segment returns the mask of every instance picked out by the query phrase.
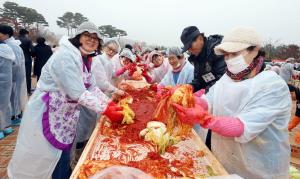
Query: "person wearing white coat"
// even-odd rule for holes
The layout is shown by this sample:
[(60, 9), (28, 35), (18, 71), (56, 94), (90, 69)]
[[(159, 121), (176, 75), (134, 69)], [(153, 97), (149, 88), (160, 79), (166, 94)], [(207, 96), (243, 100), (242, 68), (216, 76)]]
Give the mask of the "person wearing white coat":
[(25, 64), (25, 59), (23, 51), (19, 45), (22, 43), (18, 40), (15, 40), (13, 36), (13, 28), (9, 26), (5, 26), (7, 27), (9, 33), (8, 36), (4, 42), (9, 46), (11, 47), (16, 57), (15, 63), (13, 64), (12, 75), (13, 73), (12, 82), (12, 87), (11, 100), (10, 98), (11, 104), (11, 108), (12, 124), (16, 125), (20, 124), (21, 120), (20, 121), (21, 114), (24, 109), (28, 99), (26, 89), (26, 85)]
[[(117, 69), (115, 72), (115, 76), (120, 77), (124, 80), (131, 80), (132, 78), (133, 73), (136, 72), (132, 69), (135, 69), (136, 65), (137, 65), (136, 60), (137, 59), (135, 55), (134, 55), (130, 49), (126, 48), (124, 48), (119, 54), (119, 62), (121, 66), (121, 68)], [(118, 64), (117, 66), (119, 66)]]
[(15, 60), (15, 55), (13, 51), (8, 45), (3, 42), (3, 38), (8, 35), (4, 33), (5, 29), (4, 29), (0, 27), (0, 100), (0, 139), (2, 139), (7, 135), (13, 132), (11, 127), (9, 127), (11, 123), (10, 108), (10, 100), (12, 85), (12, 67)]
[[(104, 44), (103, 50), (104, 52), (103, 54), (93, 57), (91, 67), (91, 72), (95, 79), (96, 86), (103, 91), (109, 98), (114, 94), (122, 96), (125, 93), (112, 85), (112, 79), (114, 72), (113, 68), (113, 64), (110, 59), (119, 51), (119, 46), (118, 42), (112, 39), (108, 39)], [(80, 156), (82, 151), (85, 146), (95, 127), (97, 120), (100, 116), (93, 111), (81, 105), (80, 110), (80, 115), (77, 128), (76, 143), (76, 156)], [(79, 157), (75, 157), (75, 159), (77, 158)]]
[(113, 77), (115, 77), (115, 69), (113, 61), (112, 61), (114, 56), (120, 51), (120, 46), (118, 42), (113, 39), (109, 39), (104, 43), (103, 54), (94, 57), (92, 64), (92, 72), (95, 77), (97, 86), (108, 95), (115, 93), (118, 95), (124, 95), (124, 91), (121, 90), (114, 86), (113, 81)]
[(151, 81), (148, 82), (151, 83), (160, 83), (161, 81), (169, 70), (171, 69), (171, 65), (169, 63), (168, 59), (166, 59), (157, 51), (155, 50), (150, 53), (148, 58), (151, 63), (150, 62), (149, 66), (153, 66), (154, 67), (150, 70), (150, 74), (149, 76), (151, 77)]
[(211, 88), (207, 94), (201, 97), (203, 92), (194, 93), (196, 104), (194, 108), (185, 108), (179, 105), (173, 104), (180, 120), (185, 123), (194, 124), (200, 124), (203, 128), (212, 130), (211, 145), (212, 152), (229, 173), (235, 173), (246, 179), (289, 179), (290, 151), (289, 136), (287, 128), (291, 113), (291, 97), (286, 83), (274, 71), (263, 71), (264, 60), (261, 54), (264, 54), (260, 50), (262, 43), (261, 37), (253, 28), (243, 27), (239, 27), (234, 29), (224, 36), (221, 44), (215, 47), (215, 51), (217, 55), (224, 55), (227, 66), (227, 71), (215, 85)]
[(69, 178), (70, 174), (70, 152), (76, 133), (76, 127), (79, 116), (79, 105), (84, 106), (98, 113), (102, 113), (108, 116), (110, 119), (123, 117), (119, 110), (99, 88), (95, 87), (95, 83), (93, 77), (89, 71), (91, 59), (88, 58), (88, 54), (94, 53), (99, 46), (101, 37), (95, 25), (90, 22), (85, 22), (80, 26), (85, 26), (84, 30), (77, 33), (80, 34), (70, 40), (64, 36), (60, 41), (60, 47), (50, 58), (43, 68), (40, 79), (37, 84), (37, 88), (31, 97), (25, 110), (17, 139), (15, 150), (7, 168), (8, 177), (12, 179), (30, 179)]
[(172, 68), (166, 73), (164, 77), (159, 84), (161, 85), (168, 86), (175, 86), (179, 84), (187, 84), (191, 83), (194, 77), (194, 66), (184, 58), (184, 56), (181, 51), (180, 48), (174, 47), (173, 48), (169, 48), (167, 51), (167, 55), (169, 60), (169, 62)]

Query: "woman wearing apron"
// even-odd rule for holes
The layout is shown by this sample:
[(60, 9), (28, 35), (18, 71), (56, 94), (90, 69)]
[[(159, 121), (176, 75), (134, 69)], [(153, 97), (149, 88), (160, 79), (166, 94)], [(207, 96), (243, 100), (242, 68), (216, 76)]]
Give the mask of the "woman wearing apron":
[(187, 108), (174, 104), (176, 110), (179, 117), (183, 122), (191, 124), (199, 124), (204, 128), (212, 130), (211, 147), (213, 153), (229, 173), (235, 173), (246, 179), (285, 179), (289, 178), (288, 171), (289, 167), (290, 151), (288, 128), (287, 128), (291, 113), (291, 99), (287, 85), (274, 71), (263, 71), (264, 60), (261, 54), (260, 48), (262, 44), (262, 40), (256, 31), (251, 28), (240, 27), (233, 30), (224, 37), (221, 44), (215, 47), (216, 54), (220, 55), (224, 55), (227, 66), (227, 71), (222, 77), (209, 91), (203, 98), (199, 98), (200, 94), (195, 95), (196, 104), (194, 108)]
[(60, 47), (50, 58), (43, 68), (40, 79), (37, 85), (37, 89), (31, 97), (26, 108), (20, 128), (14, 153), (8, 167), (8, 176), (12, 179), (31, 179), (68, 178), (70, 174), (70, 150), (73, 144), (76, 133), (76, 128), (79, 117), (79, 105), (84, 106), (98, 113), (102, 113), (112, 119), (117, 118), (122, 118), (121, 109), (112, 102), (110, 102), (109, 98), (99, 89), (95, 85), (93, 77), (89, 71), (90, 63), (87, 58), (89, 54), (95, 53), (96, 50), (100, 48), (101, 37), (96, 26), (90, 22), (84, 22), (78, 29), (77, 35), (72, 40), (64, 36), (60, 41)]

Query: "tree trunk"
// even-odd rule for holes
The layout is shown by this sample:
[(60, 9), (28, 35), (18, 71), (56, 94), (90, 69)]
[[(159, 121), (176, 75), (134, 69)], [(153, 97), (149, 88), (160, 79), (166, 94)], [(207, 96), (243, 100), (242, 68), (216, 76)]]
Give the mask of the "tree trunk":
[(17, 20), (14, 20), (13, 22), (15, 27), (15, 30), (18, 34), (19, 30), (18, 24)]

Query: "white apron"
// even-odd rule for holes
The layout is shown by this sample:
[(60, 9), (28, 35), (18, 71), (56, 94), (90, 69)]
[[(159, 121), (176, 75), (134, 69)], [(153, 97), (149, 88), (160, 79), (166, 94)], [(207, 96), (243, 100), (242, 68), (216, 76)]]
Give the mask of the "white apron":
[(291, 100), (288, 88), (286, 84), (275, 72), (269, 71), (265, 71), (250, 79), (239, 82), (235, 82), (229, 78), (226, 74), (213, 86), (205, 97), (209, 105), (209, 109), (214, 116), (229, 116), (239, 118), (244, 124), (244, 133), (239, 137), (234, 138), (230, 137), (224, 137), (212, 132), (212, 140), (211, 147), (213, 153), (229, 173), (235, 173), (246, 179), (275, 179), (288, 178), (288, 173), (290, 154), (290, 149), (288, 132), (287, 127), (290, 117), (291, 111)]

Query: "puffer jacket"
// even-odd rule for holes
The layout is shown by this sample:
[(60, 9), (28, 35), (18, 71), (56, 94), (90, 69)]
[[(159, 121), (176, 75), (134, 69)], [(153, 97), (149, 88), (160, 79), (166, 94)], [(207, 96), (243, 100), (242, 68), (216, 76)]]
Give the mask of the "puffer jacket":
[[(214, 85), (216, 81), (217, 81), (222, 77), (226, 70), (226, 64), (223, 56), (217, 56), (214, 52), (214, 47), (221, 43), (223, 36), (217, 35), (211, 35), (213, 36), (205, 37), (205, 39), (204, 46), (202, 51), (198, 56), (192, 55), (187, 59), (194, 65), (194, 78), (191, 84), (193, 87), (195, 92), (201, 89), (206, 89), (206, 92), (208, 92), (209, 88)], [(212, 80), (206, 80), (205, 82), (204, 75), (206, 75), (210, 73), (213, 75)], [(208, 76), (211, 77), (211, 75)]]

